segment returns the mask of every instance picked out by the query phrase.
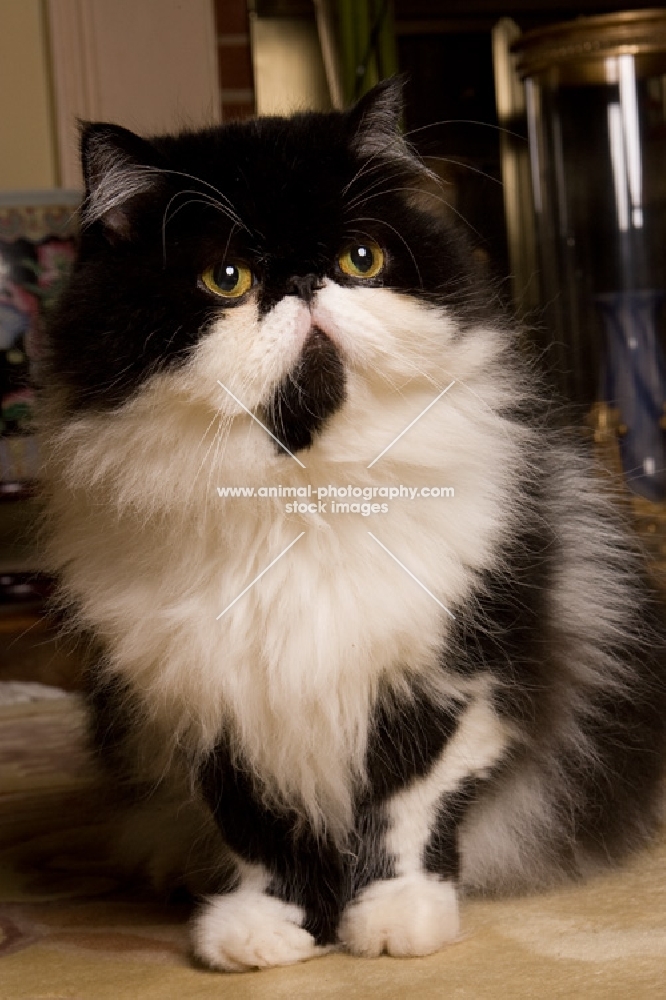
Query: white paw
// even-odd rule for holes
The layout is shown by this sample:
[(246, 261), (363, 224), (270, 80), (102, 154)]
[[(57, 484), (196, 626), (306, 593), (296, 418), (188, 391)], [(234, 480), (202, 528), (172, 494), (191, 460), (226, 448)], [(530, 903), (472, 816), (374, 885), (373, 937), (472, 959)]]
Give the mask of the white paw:
[(235, 971), (296, 963), (323, 954), (327, 949), (316, 946), (313, 936), (302, 927), (304, 912), (299, 906), (287, 903), (256, 890), (242, 887), (233, 892), (211, 898), (193, 922), (192, 938), (195, 955), (212, 968)]
[(456, 889), (451, 881), (441, 881), (437, 876), (417, 873), (374, 883), (360, 893), (356, 900), (347, 907), (340, 922), (339, 939), (353, 954), (374, 957), (386, 952), (397, 957), (420, 956), (434, 953), (459, 935), (459, 919)]

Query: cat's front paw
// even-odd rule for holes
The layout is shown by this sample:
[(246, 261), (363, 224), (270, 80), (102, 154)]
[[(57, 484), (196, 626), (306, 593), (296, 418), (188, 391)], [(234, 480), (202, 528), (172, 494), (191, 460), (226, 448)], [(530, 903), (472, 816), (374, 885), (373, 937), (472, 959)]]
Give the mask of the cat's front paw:
[(312, 935), (303, 928), (304, 912), (299, 906), (287, 903), (258, 891), (242, 888), (230, 893), (210, 898), (191, 927), (195, 955), (212, 968), (230, 971), (243, 971), (249, 969), (292, 964), (323, 954), (327, 950), (317, 946)]
[(396, 957), (420, 956), (434, 953), (459, 935), (458, 901), (454, 883), (427, 874), (415, 874), (376, 882), (363, 890), (344, 912), (339, 929), (339, 937), (342, 944), (354, 954), (373, 957), (385, 952)]

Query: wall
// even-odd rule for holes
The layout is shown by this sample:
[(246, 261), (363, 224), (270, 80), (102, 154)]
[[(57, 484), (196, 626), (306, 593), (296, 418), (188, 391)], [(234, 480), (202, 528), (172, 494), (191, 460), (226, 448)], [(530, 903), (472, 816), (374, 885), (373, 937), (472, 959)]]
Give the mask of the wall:
[(266, 18), (254, 16), (251, 21), (252, 48), (254, 67), (257, 113), (262, 114), (278, 114), (307, 110), (330, 110), (331, 104), (316, 26), (314, 20), (291, 18)]
[(0, 191), (54, 188), (59, 182), (50, 91), (47, 30), (43, 0), (0, 0)]
[(76, 119), (111, 121), (145, 134), (211, 124), (221, 120), (214, 16), (211, 0), (66, 0), (48, 0), (57, 124), (63, 185), (72, 187), (79, 183)]
[(213, 0), (0, 0), (0, 191), (80, 187), (77, 119), (114, 121), (145, 134), (220, 122), (220, 96)]

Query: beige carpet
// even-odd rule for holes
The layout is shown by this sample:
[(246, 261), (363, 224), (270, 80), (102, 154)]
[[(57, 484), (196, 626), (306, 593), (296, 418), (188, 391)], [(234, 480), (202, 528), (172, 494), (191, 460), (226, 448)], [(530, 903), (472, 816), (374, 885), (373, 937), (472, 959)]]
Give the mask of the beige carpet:
[(109, 865), (106, 852), (113, 835), (113, 817), (81, 746), (82, 712), (75, 696), (0, 707), (0, 1000), (206, 1000), (292, 1000), (296, 998), (434, 998), (488, 1000), (639, 998), (666, 998), (666, 841), (633, 860), (626, 868), (585, 885), (516, 901), (467, 903), (463, 914), (464, 939), (434, 957), (411, 960), (362, 960), (338, 954), (295, 967), (239, 975), (213, 973), (193, 967), (188, 958), (187, 907), (160, 904), (128, 886)]

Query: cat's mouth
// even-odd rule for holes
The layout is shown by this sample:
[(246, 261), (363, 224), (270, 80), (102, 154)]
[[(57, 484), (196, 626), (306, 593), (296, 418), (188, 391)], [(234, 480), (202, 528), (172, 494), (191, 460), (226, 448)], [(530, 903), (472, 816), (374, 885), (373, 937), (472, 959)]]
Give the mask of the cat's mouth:
[(291, 453), (310, 447), (316, 434), (320, 432), (326, 420), (341, 407), (346, 395), (346, 374), (341, 354), (329, 336), (317, 326), (313, 325), (305, 340), (297, 362), (274, 389), (271, 399), (264, 408), (263, 418), (268, 428)]

